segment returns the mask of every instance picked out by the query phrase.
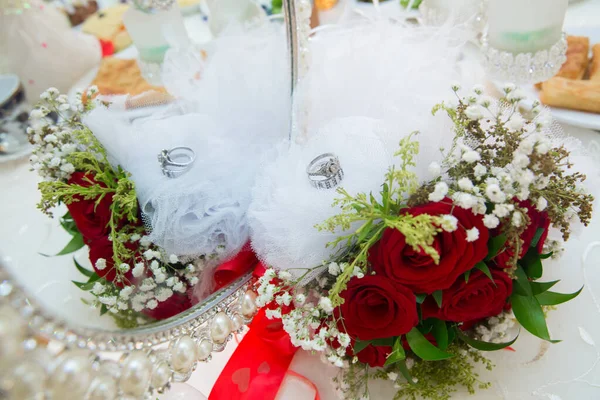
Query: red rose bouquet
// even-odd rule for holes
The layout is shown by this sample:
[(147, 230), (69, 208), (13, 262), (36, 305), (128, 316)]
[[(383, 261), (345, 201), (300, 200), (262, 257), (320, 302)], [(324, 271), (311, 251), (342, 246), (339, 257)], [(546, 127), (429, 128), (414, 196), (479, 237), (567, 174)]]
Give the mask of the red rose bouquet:
[(580, 293), (562, 294), (550, 290), (556, 282), (541, 282), (544, 259), (560, 256), (561, 239), (549, 239), (549, 229), (562, 233), (562, 240), (569, 239), (571, 223), (575, 220), (587, 225), (591, 217), (593, 198), (583, 188), (584, 175), (573, 171), (568, 148), (544, 133), (549, 120), (537, 103), (527, 120), (516, 111), (522, 97), (517, 89), (509, 85), (505, 89), (506, 98), (496, 105), (477, 88), (465, 98), (458, 95), (459, 87), (452, 87), (458, 100), (456, 106), (437, 105), (432, 112), (444, 111), (455, 125), (452, 149), (442, 149), (440, 162), (428, 166), (437, 178), (423, 183), (413, 171), (419, 149), (416, 133), (402, 140), (398, 151), (399, 167), (390, 167), (379, 195), (367, 194), (351, 195), (341, 187), (335, 205), (341, 207), (342, 213), (327, 220), (317, 228), (335, 232), (337, 227), (353, 233), (339, 237), (330, 245), (341, 249), (332, 259), (294, 278), (288, 271), (275, 272), (271, 268), (260, 280), (259, 303), (267, 307), (267, 317), (280, 318), (294, 345), (307, 350), (320, 351), (329, 362), (341, 368), (336, 384), (347, 399), (368, 397), (368, 378), (392, 379), (398, 391), (396, 398), (448, 399), (458, 384), (470, 391), (489, 385), (478, 380), (473, 364), (479, 362), (491, 369), (491, 364), (480, 352), (507, 348), (518, 339), (518, 325), (540, 338), (552, 342), (545, 320), (547, 308), (575, 298)]
[[(82, 122), (82, 116), (98, 104), (90, 101), (85, 106), (81, 102), (82, 95), (75, 96), (77, 103), (71, 105), (65, 95), (60, 95), (56, 89), (50, 89), (41, 96), (42, 100), (31, 114), (30, 142), (35, 146), (30, 160), (33, 168), (44, 179), (39, 185), (42, 197), (38, 207), (49, 215), (63, 204), (67, 210), (60, 220), (62, 226), (73, 238), (58, 255), (72, 253), (88, 245), (91, 269), (74, 263), (86, 281), (73, 283), (81, 289), (90, 292), (95, 298), (94, 304), (102, 314), (109, 313), (121, 327), (132, 327), (145, 320), (169, 318), (192, 306), (190, 291), (199, 280), (198, 274), (204, 267), (206, 258), (180, 260), (177, 255), (167, 253), (147, 239), (147, 229), (142, 222), (134, 184), (126, 170), (110, 164), (105, 148)], [(98, 90), (93, 87), (87, 91), (87, 98), (94, 98)]]

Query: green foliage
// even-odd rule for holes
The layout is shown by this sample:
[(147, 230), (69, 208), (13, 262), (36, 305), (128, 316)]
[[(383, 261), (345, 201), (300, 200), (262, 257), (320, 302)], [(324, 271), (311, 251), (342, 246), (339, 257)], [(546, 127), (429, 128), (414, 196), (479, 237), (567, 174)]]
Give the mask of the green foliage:
[(64, 248), (55, 255), (50, 255), (39, 253), (46, 257), (59, 256), (69, 254), (75, 252), (81, 248), (85, 245), (83, 237), (80, 233), (76, 233)]
[(434, 361), (446, 359), (454, 357), (454, 355), (441, 350), (424, 337), (422, 333), (416, 328), (414, 328), (406, 334), (407, 341), (412, 351), (423, 360), (430, 361)]
[(568, 294), (564, 294), (555, 292), (547, 291), (540, 293), (535, 296), (541, 306), (552, 306), (564, 303), (573, 299), (579, 295), (583, 289), (583, 287), (577, 291), (573, 293)]
[(546, 322), (545, 315), (540, 303), (535, 296), (524, 296), (514, 293), (511, 297), (511, 303), (514, 315), (518, 322), (527, 330), (534, 335), (542, 339), (553, 343), (558, 341), (550, 339), (550, 337)]
[[(411, 6), (411, 9), (415, 10), (419, 8), (419, 7), (422, 2), (422, 0), (414, 0)], [(409, 4), (411, 0), (400, 0), (400, 4), (402, 8), (408, 8)]]
[(282, 13), (283, 1), (284, 0), (272, 0), (271, 4), (272, 8), (272, 11), (271, 9), (272, 14), (278, 14)]
[(495, 351), (503, 349), (510, 346), (515, 343), (518, 338), (518, 334), (513, 340), (503, 343), (491, 343), (477, 340), (472, 338), (464, 333), (460, 329), (456, 328), (454, 330), (458, 338), (466, 344), (478, 350), (485, 351)]
[(386, 228), (397, 229), (404, 235), (407, 244), (417, 250), (421, 249), (437, 263), (439, 259), (439, 255), (432, 245), (435, 237), (440, 230), (442, 218), (425, 214), (414, 216), (400, 211), (407, 206), (406, 199), (418, 189), (418, 180), (416, 174), (410, 169), (416, 165), (415, 158), (419, 150), (419, 143), (412, 139), (416, 132), (400, 141), (399, 149), (395, 155), (399, 157), (400, 163), (399, 168), (392, 166), (386, 174), (381, 193), (381, 202), (371, 194), (359, 193), (354, 197), (341, 187), (337, 191), (341, 196), (334, 201), (333, 206), (341, 208), (341, 213), (327, 220), (316, 228), (333, 232), (340, 228), (345, 231), (357, 227), (352, 233), (340, 237), (327, 245), (334, 247), (342, 245), (349, 250), (350, 266), (342, 272), (328, 293), (334, 307), (344, 304), (340, 294), (346, 287), (356, 267), (366, 272), (368, 265), (368, 251), (381, 237)]
[(393, 364), (402, 362), (406, 359), (406, 355), (402, 343), (402, 336), (398, 336), (395, 341), (392, 348), (392, 353), (388, 357), (384, 365), (384, 366), (388, 366)]
[(388, 372), (395, 372), (404, 377), (407, 382), (398, 381), (399, 388), (393, 400), (419, 400), (423, 399), (436, 400), (450, 400), (459, 387), (465, 387), (469, 393), (473, 394), (476, 389), (490, 388), (490, 383), (484, 382), (479, 379), (479, 375), (475, 372), (475, 363), (481, 363), (490, 371), (494, 365), (477, 351), (470, 350), (464, 343), (458, 343), (449, 346), (448, 351), (457, 355), (453, 358), (434, 362), (416, 360), (411, 368), (407, 370), (405, 362), (395, 364), (374, 374), (377, 379), (388, 379)]

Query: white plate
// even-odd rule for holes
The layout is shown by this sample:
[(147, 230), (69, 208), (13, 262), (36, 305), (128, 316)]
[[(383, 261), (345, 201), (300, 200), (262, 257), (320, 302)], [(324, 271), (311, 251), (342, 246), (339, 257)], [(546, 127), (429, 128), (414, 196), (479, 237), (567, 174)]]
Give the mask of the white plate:
[[(558, 122), (589, 129), (600, 130), (600, 114), (573, 110), (550, 107), (553, 118)], [(590, 38), (590, 46), (600, 42), (600, 25), (596, 22), (587, 21), (582, 18), (569, 18), (568, 14), (564, 29), (569, 35), (586, 36)], [(524, 104), (526, 107), (530, 107), (534, 99), (539, 99), (539, 90), (532, 86), (528, 88), (523, 88), (531, 98), (529, 101), (525, 101)], [(589, 12), (593, 13), (599, 11), (590, 9)], [(580, 6), (585, 6), (587, 3), (581, 3)], [(595, 4), (593, 1), (588, 4)]]

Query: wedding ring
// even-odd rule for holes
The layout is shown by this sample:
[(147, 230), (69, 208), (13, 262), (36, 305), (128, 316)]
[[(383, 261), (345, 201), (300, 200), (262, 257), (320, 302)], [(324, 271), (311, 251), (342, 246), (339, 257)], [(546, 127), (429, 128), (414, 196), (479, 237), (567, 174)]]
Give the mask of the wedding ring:
[(164, 175), (170, 178), (176, 178), (188, 171), (191, 167), (195, 160), (195, 152), (189, 147), (180, 146), (169, 149), (171, 150), (163, 149), (158, 155), (158, 161), (161, 167), (161, 170)]
[(314, 188), (321, 189), (330, 189), (336, 187), (342, 180), (344, 176), (344, 173), (337, 156), (332, 153), (324, 153), (312, 160), (309, 164), (306, 170), (309, 181)]

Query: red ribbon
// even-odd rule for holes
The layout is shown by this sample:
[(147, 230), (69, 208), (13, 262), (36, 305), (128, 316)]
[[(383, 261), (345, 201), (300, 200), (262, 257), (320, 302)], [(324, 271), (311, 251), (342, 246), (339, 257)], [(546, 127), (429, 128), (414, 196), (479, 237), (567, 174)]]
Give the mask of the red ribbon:
[(279, 319), (271, 320), (266, 317), (264, 308), (254, 318), (249, 331), (239, 345), (217, 380), (209, 396), (209, 400), (264, 400), (275, 399), (286, 373), (297, 349), (291, 342)]
[[(320, 400), (316, 386), (306, 378), (288, 369), (295, 354), (298, 349), (292, 345), (289, 336), (284, 330), (280, 319), (267, 319), (264, 307), (256, 315), (249, 327), (249, 331), (245, 336), (221, 373), (210, 393), (209, 400), (271, 400), (275, 399), (285, 376), (289, 374), (298, 378), (314, 389), (316, 393), (315, 400)], [(217, 267), (214, 276), (218, 289), (228, 284), (253, 268), (254, 276), (259, 277), (263, 275), (266, 269), (247, 244), (235, 258)]]
[(259, 261), (249, 244), (246, 244), (238, 254), (232, 259), (218, 266), (214, 273), (215, 287), (215, 291), (221, 289), (251, 270), (259, 263)]

